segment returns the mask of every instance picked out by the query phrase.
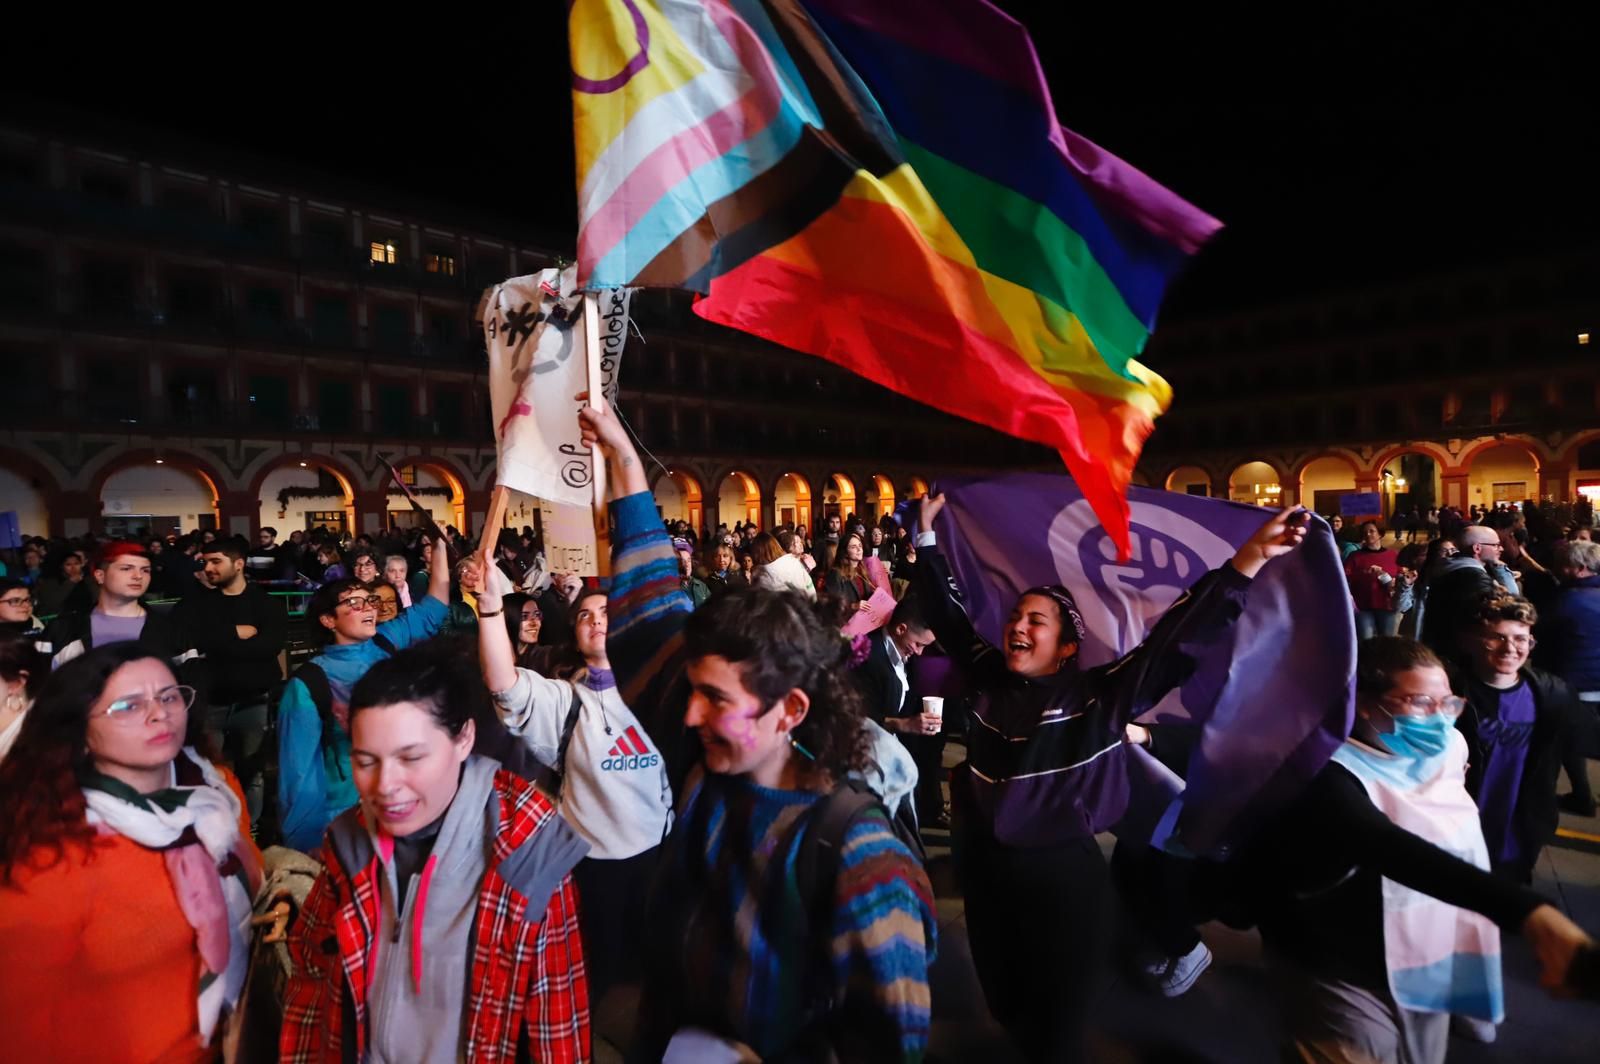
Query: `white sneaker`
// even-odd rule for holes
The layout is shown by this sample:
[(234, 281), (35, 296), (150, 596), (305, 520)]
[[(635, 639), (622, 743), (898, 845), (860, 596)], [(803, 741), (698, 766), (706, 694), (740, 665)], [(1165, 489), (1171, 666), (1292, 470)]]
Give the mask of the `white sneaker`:
[(1497, 1025), (1478, 1018), (1457, 1014), (1453, 1014), (1450, 1019), (1451, 1034), (1482, 1044), (1493, 1044), (1497, 1038)]
[(1199, 942), (1187, 955), (1149, 966), (1146, 970), (1160, 993), (1166, 998), (1175, 998), (1187, 992), (1212, 962), (1212, 954), (1203, 942)]

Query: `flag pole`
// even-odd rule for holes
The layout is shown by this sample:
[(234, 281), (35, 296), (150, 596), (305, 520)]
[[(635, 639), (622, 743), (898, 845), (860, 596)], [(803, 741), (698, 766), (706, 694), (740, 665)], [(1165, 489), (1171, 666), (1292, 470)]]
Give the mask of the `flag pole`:
[[(602, 579), (611, 576), (611, 549), (606, 506), (607, 464), (598, 444), (591, 448), (593, 472), (593, 509), (597, 572)], [(597, 291), (589, 291), (584, 294), (585, 356), (589, 407), (600, 408), (604, 401), (601, 365), (601, 350)]]

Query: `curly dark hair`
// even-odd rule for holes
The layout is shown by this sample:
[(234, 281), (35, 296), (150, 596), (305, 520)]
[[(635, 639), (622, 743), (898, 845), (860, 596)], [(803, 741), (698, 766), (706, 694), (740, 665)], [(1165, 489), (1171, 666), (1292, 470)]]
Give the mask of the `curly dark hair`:
[(1475, 605), (1471, 618), (1473, 623), (1490, 625), (1502, 622), (1518, 622), (1532, 626), (1538, 623), (1538, 614), (1533, 604), (1526, 598), (1499, 592), (1492, 592), (1481, 597)]
[(810, 700), (806, 718), (794, 729), (793, 738), (814, 756), (816, 768), (834, 780), (871, 766), (870, 743), (862, 726), (864, 703), (848, 672), (852, 650), (835, 625), (830, 625), (805, 597), (794, 591), (742, 588), (711, 599), (691, 616), (686, 629), (686, 657), (691, 660), (718, 655), (739, 669), (742, 684), (766, 706), (774, 705), (793, 688), (803, 690)]
[[(69, 845), (91, 855), (96, 834), (86, 821), (86, 806), (77, 775), (93, 764), (88, 745), (89, 711), (104, 691), (111, 676), (123, 666), (144, 659), (165, 660), (134, 641), (93, 648), (51, 674), (24, 718), (16, 743), (0, 767), (0, 883), (12, 883), (18, 866), (25, 863), (40, 870), (65, 859)], [(212, 753), (203, 741), (204, 714), (191, 709), (187, 718), (186, 745), (195, 746), (207, 757)]]

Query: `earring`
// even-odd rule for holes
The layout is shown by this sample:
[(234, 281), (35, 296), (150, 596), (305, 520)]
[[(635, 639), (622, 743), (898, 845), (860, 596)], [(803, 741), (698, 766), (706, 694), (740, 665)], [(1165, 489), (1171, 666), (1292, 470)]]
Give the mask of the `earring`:
[(806, 758), (814, 762), (816, 760), (815, 755), (811, 752), (803, 745), (796, 740), (792, 733), (788, 737), (788, 741), (793, 749)]

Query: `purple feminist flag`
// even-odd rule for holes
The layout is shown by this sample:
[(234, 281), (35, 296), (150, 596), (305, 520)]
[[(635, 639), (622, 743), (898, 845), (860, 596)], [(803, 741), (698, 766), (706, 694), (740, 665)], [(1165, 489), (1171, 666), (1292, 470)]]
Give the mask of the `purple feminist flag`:
[[(1188, 722), (1201, 727), (1201, 739), (1183, 782), (1144, 755), (1135, 774), (1134, 810), (1146, 809), (1123, 827), (1191, 852), (1221, 854), (1262, 815), (1290, 800), (1341, 744), (1351, 726), (1355, 644), (1351, 607), (1338, 551), (1326, 523), (1315, 517), (1302, 548), (1267, 564), (1250, 588), (1246, 610), (1230, 637), (1205, 648), (1190, 679), (1140, 719), (1145, 723)], [(1059, 475), (1013, 474), (989, 479), (955, 479), (939, 485), (950, 498), (936, 528), (978, 633), (998, 646), (1001, 630), (1020, 592), (1031, 586), (1060, 582), (1075, 595), (1088, 630), (1079, 655), (1085, 667), (1103, 664), (1133, 648), (1182, 590), (1229, 559), (1260, 527), (1268, 513), (1252, 506), (1150, 489), (1130, 488), (1132, 555), (1120, 563), (1115, 545), (1072, 480)]]

